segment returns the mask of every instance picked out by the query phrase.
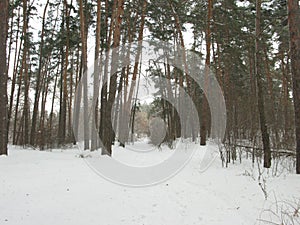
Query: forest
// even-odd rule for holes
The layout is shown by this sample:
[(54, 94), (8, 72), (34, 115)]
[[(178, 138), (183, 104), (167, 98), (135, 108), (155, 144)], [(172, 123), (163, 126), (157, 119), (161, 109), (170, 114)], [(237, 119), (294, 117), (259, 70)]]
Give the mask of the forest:
[(9, 225), (98, 224), (143, 225), (160, 224), (181, 225), (200, 224), (295, 225), (300, 224), (300, 17), (299, 0), (70, 0), (0, 0), (0, 224)]
[[(7, 154), (7, 143), (41, 150), (66, 147), (76, 143), (79, 121), (84, 120), (84, 149), (89, 150), (103, 149), (101, 154), (112, 155), (112, 146), (118, 143), (123, 146), (133, 141), (134, 137), (149, 134), (149, 128), (140, 128), (146, 132), (136, 130), (142, 122), (147, 125), (152, 117), (159, 118), (165, 123), (165, 137), (159, 141), (152, 140), (156, 145), (167, 144), (171, 146), (174, 141), (181, 137), (206, 146), (206, 140), (213, 138), (210, 106), (205, 91), (209, 92), (211, 76), (215, 76), (221, 88), (226, 104), (226, 130), (220, 144), (220, 155), (225, 165), (237, 161), (242, 153), (249, 154), (253, 161), (262, 160), (265, 168), (270, 168), (272, 159), (279, 157), (292, 157), (295, 161), (296, 172), (300, 173), (300, 23), (299, 1), (295, 0), (250, 1), (234, 0), (223, 1), (219, 0), (196, 1), (184, 0), (153, 1), (145, 0), (96, 0), (46, 0), (42, 2), (34, 0), (1, 0), (1, 83), (0, 115), (1, 121), (0, 135), (1, 139), (0, 154)], [(174, 49), (181, 48), (185, 50), (182, 61), (182, 70), (171, 65), (168, 61), (168, 51), (164, 52), (164, 63), (158, 63), (149, 61), (147, 65), (140, 63), (143, 49), (138, 45), (134, 50), (135, 62), (118, 69), (109, 75), (120, 58), (127, 57), (132, 53), (112, 51), (120, 46), (142, 41), (171, 43)], [(145, 78), (144, 73), (150, 81), (158, 83), (163, 79), (168, 80), (170, 87), (161, 85), (147, 104), (138, 98), (139, 83)], [(204, 66), (204, 77), (201, 88), (188, 72), (187, 67), (190, 62), (188, 52), (196, 55)], [(187, 93), (195, 106), (197, 115), (192, 114), (180, 119), (180, 111), (184, 106), (173, 107), (180, 101), (181, 91)], [(112, 58), (104, 57), (104, 68), (100, 71), (93, 73), (93, 88), (83, 74), (88, 70), (89, 63), (97, 60), (110, 53)], [(92, 115), (88, 114), (88, 89), (94, 91)], [(182, 124), (183, 120), (193, 121), (193, 117), (199, 117), (200, 127), (189, 127), (188, 123)], [(89, 121), (93, 117), (95, 129), (91, 128)], [(171, 104), (165, 96), (172, 97), (175, 104)], [(120, 119), (125, 112), (128, 120)], [(98, 82), (106, 80), (99, 88)]]

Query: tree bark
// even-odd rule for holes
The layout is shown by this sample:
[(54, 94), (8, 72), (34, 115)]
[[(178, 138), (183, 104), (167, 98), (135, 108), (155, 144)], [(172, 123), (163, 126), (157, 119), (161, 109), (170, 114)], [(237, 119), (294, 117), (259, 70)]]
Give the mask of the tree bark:
[[(207, 19), (206, 38), (206, 51), (205, 70), (205, 77), (204, 79), (205, 81), (204, 87), (207, 91), (208, 89), (209, 69), (210, 65), (210, 59), (211, 53), (210, 55), (211, 43), (211, 26), (212, 14), (213, 4), (212, 0), (208, 0), (208, 8)], [(205, 145), (206, 145), (207, 132), (208, 128), (208, 103), (205, 96), (203, 97), (202, 108), (202, 119), (200, 129), (200, 145), (204, 146)]]
[[(100, 147), (102, 147), (102, 154), (107, 154), (104, 150), (104, 146), (105, 132), (106, 134), (105, 127), (105, 122), (106, 124), (105, 118), (107, 107), (107, 90), (108, 86), (107, 82), (108, 78), (108, 65), (109, 61), (107, 56), (105, 60), (105, 62), (104, 71), (102, 79), (101, 98), (100, 124), (99, 127), (99, 136), (101, 140)], [(108, 28), (109, 8), (108, 10), (109, 4), (107, 0), (105, 2), (105, 17), (106, 37), (106, 41), (107, 45), (106, 51), (109, 52), (111, 47), (111, 40), (113, 27), (115, 19), (116, 8), (117, 0), (114, 0), (113, 3), (112, 14), (109, 27), (109, 31)]]
[(7, 72), (7, 63), (6, 50), (6, 46), (8, 27), (8, 1), (6, 0), (0, 0), (0, 9), (1, 7), (0, 14), (0, 97), (0, 151), (0, 155), (4, 155), (3, 154), (7, 155), (7, 146), (8, 140), (7, 123), (8, 118), (7, 111), (7, 81), (8, 77)]
[(300, 175), (300, 26), (299, 28), (300, 21), (300, 17), (299, 4), (298, 0), (288, 0), (288, 16), (290, 36), (290, 40), (291, 62), (292, 73), (293, 85), (293, 97), (294, 101), (295, 119), (296, 141), (296, 173)]
[(98, 146), (97, 139), (97, 133), (95, 128), (96, 128), (98, 120), (98, 109), (97, 111), (98, 105), (99, 88), (100, 76), (100, 71), (101, 73), (99, 66), (101, 65), (97, 62), (101, 62), (99, 60), (100, 47), (101, 27), (101, 0), (97, 0), (97, 19), (96, 30), (95, 51), (95, 55), (94, 60), (95, 58), (94, 67), (94, 79), (93, 98), (93, 102), (92, 111), (93, 109), (92, 118), (92, 129), (91, 136), (92, 140), (91, 141), (91, 150), (96, 150)]
[(266, 122), (264, 100), (262, 79), (263, 77), (262, 63), (263, 61), (262, 54), (261, 37), (262, 39), (261, 30), (261, 0), (256, 0), (256, 40), (255, 38), (256, 46), (256, 57), (255, 68), (257, 84), (258, 106), (259, 115), (260, 121), (260, 126), (261, 130), (262, 138), (264, 153), (264, 167), (266, 168), (270, 168), (271, 166), (271, 156), (270, 143), (268, 130)]
[(88, 115), (88, 90), (87, 77), (88, 76), (84, 75), (87, 71), (87, 38), (86, 40), (87, 34), (86, 32), (87, 28), (85, 11), (84, 7), (83, 0), (79, 0), (80, 14), (80, 26), (81, 32), (80, 30), (81, 35), (82, 51), (83, 74), (82, 79), (83, 77), (83, 94), (84, 114), (84, 148), (85, 150), (89, 149), (89, 129), (88, 124), (89, 126)]
[(21, 51), (20, 51), (22, 44), (22, 39), (19, 44), (20, 23), (20, 9), (18, 10), (17, 21), (17, 28), (15, 48), (15, 52), (13, 70), (13, 75), (11, 87), (9, 102), (8, 118), (7, 127), (8, 132), (10, 128), (10, 123), (12, 115), (12, 109), (14, 97), (14, 95), (16, 84), (17, 76), (16, 78), (18, 67), (19, 67), (20, 57)]
[[(119, 53), (115, 52), (112, 53), (111, 66), (111, 73), (109, 85), (109, 91), (108, 98), (104, 115), (104, 127), (105, 133), (103, 139), (104, 148), (102, 153), (111, 156), (112, 152), (112, 150), (111, 146), (114, 140), (115, 136), (112, 125), (111, 115), (112, 111), (112, 107), (115, 100), (115, 98), (117, 87), (117, 75), (115, 66), (117, 65), (118, 57), (119, 57)], [(113, 47), (115, 48), (119, 47), (121, 34), (121, 27), (122, 19), (124, 11), (124, 0), (117, 0), (117, 9), (114, 29), (113, 42)]]

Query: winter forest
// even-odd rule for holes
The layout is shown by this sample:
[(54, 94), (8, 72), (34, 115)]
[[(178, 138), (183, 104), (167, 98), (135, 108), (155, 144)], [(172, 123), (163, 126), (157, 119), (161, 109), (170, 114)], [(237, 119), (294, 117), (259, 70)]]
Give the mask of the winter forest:
[(191, 224), (267, 224), (289, 225), (300, 224), (300, 8), (297, 0), (79, 0), (0, 0), (0, 224), (22, 225), (37, 224), (144, 224), (186, 225)]

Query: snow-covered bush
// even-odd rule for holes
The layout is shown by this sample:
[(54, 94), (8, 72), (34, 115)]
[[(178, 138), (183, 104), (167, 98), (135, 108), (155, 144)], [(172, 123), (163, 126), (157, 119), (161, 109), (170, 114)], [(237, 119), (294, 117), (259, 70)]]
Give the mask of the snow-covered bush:
[(166, 128), (164, 122), (161, 118), (155, 117), (150, 120), (149, 128), (150, 130), (150, 143), (156, 146), (160, 147), (161, 143), (164, 141), (166, 134)]

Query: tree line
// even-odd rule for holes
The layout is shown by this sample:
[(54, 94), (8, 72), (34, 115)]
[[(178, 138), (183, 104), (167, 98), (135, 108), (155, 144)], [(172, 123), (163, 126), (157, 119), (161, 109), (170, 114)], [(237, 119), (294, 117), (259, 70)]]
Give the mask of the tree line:
[[(99, 99), (94, 99), (93, 116), (96, 123), (96, 130), (92, 130), (88, 125), (88, 80), (81, 81), (82, 75), (88, 68), (88, 47), (92, 39), (94, 43), (94, 60), (103, 57), (105, 53), (122, 45), (144, 40), (146, 32), (151, 40), (161, 40), (188, 49), (202, 58), (206, 66), (216, 75), (225, 97), (227, 112), (227, 125), (221, 155), (227, 163), (237, 160), (239, 150), (250, 151), (253, 159), (261, 157), (266, 168), (270, 168), (272, 159), (284, 155), (291, 155), (296, 161), (296, 172), (300, 173), (300, 21), (299, 1), (295, 0), (275, 0), (271, 1), (253, 0), (244, 1), (240, 0), (205, 0), (201, 1), (179, 0), (158, 1), (146, 0), (47, 0), (42, 3), (32, 0), (0, 0), (0, 58), (0, 154), (7, 154), (7, 143), (44, 149), (63, 146), (77, 142), (73, 127), (79, 126), (79, 113), (74, 113), (74, 99), (82, 99), (83, 107), (75, 110), (83, 111), (85, 123), (84, 142), (85, 149), (95, 150), (99, 148), (106, 149), (103, 154), (112, 155), (112, 145), (118, 140), (124, 147), (134, 132), (134, 124), (137, 107), (137, 91), (136, 86), (141, 78), (140, 51), (136, 51), (136, 62), (108, 76), (113, 69), (105, 65), (102, 73), (94, 73), (94, 81), (110, 80), (100, 88), (94, 83), (93, 91), (100, 93)], [(196, 105), (201, 127), (183, 131), (178, 113), (171, 104), (164, 100), (163, 96), (170, 96), (179, 102), (180, 93), (171, 89), (162, 89), (152, 105), (167, 125), (167, 132), (164, 142), (171, 143), (179, 137), (191, 138), (194, 142), (199, 137), (200, 144), (204, 146), (211, 135), (211, 119), (209, 106), (203, 91), (186, 73), (170, 66), (167, 62), (160, 66), (149, 64), (148, 72), (152, 79), (166, 78), (184, 89), (191, 97)], [(120, 122), (120, 112), (127, 112), (129, 119), (129, 126)], [(184, 38), (188, 29), (192, 44), (188, 46)], [(110, 60), (117, 62), (120, 55), (114, 53)], [(96, 136), (100, 136), (101, 143), (97, 142)], [(205, 80), (205, 89), (210, 87)]]

